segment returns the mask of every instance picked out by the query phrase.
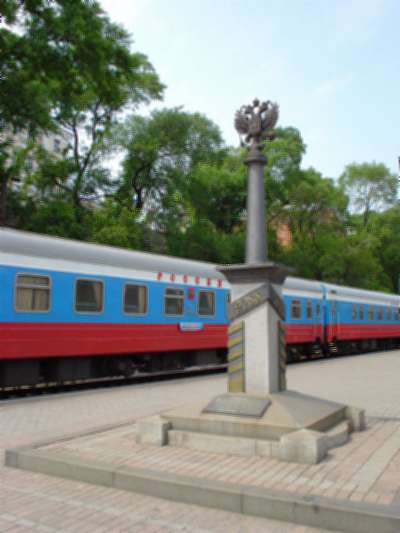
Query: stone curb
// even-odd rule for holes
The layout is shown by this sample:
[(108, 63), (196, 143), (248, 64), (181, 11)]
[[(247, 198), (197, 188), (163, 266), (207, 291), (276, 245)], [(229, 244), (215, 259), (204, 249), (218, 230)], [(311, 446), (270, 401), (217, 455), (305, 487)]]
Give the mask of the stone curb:
[[(60, 457), (55, 453), (41, 450), (38, 443), (32, 446), (26, 446), (6, 451), (5, 462), (6, 466), (17, 468), (77, 481), (141, 493), (155, 497), (266, 518), (281, 520), (308, 526), (352, 533), (398, 533), (400, 529), (400, 506), (387, 506), (331, 499), (315, 496), (300, 496), (286, 492), (273, 491), (242, 485), (236, 485), (215, 481), (151, 470), (109, 465), (100, 462), (83, 460), (67, 455)], [(99, 432), (99, 429), (73, 436), (73, 438)], [(64, 437), (51, 442), (58, 442), (68, 439)]]

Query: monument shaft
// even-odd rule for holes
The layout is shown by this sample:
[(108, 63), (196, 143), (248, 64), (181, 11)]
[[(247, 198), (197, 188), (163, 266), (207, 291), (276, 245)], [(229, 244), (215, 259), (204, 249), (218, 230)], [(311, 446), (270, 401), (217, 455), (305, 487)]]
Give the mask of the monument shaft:
[(254, 154), (250, 154), (245, 162), (248, 167), (248, 183), (247, 206), (246, 250), (246, 264), (263, 263), (267, 260), (267, 241), (265, 213), (264, 167), (266, 163), (266, 158), (259, 152)]

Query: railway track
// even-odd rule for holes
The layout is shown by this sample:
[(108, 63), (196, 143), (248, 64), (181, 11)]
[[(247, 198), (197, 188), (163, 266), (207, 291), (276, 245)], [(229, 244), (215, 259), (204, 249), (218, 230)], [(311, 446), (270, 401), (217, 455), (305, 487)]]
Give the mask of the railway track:
[(181, 379), (183, 378), (225, 372), (227, 368), (227, 364), (221, 364), (202, 367), (192, 367), (180, 370), (155, 372), (151, 373), (138, 373), (131, 377), (118, 376), (110, 378), (89, 379), (72, 381), (67, 381), (60, 383), (43, 383), (33, 386), (25, 386), (0, 388), (0, 401), (28, 397), (40, 396), (47, 394), (54, 394), (75, 391), (126, 385), (139, 384), (157, 381), (162, 381), (172, 379)]

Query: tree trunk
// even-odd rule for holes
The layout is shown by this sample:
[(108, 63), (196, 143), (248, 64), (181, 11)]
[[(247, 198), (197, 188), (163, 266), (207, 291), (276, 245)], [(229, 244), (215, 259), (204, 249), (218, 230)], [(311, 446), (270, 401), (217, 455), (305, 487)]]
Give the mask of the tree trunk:
[(0, 183), (0, 226), (5, 226), (6, 224), (6, 213), (7, 208), (8, 186), (8, 181), (4, 175)]

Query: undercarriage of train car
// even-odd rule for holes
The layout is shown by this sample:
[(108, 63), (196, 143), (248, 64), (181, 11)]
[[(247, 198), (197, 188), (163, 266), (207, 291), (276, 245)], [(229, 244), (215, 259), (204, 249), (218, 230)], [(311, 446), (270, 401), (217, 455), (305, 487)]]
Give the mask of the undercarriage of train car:
[(59, 384), (85, 380), (93, 380), (105, 378), (123, 377), (128, 378), (141, 374), (151, 374), (163, 372), (171, 372), (198, 367), (204, 368), (226, 364), (226, 349), (216, 349), (125, 355), (105, 355), (81, 357), (53, 357), (38, 359), (29, 359), (7, 360), (0, 361), (0, 388), (19, 387), (28, 386), (32, 387), (42, 384), (55, 383)]
[(314, 343), (290, 344), (287, 347), (287, 362), (291, 363), (320, 358), (325, 357), (329, 357), (345, 355), (352, 355), (371, 352), (391, 350), (400, 348), (400, 338), (371, 339), (349, 340), (339, 340), (335, 338), (330, 342), (321, 343), (319, 339)]
[(287, 363), (291, 363), (298, 362), (305, 360), (314, 359), (322, 357), (325, 353), (324, 348), (320, 341), (318, 340), (313, 343), (291, 344), (287, 345)]

